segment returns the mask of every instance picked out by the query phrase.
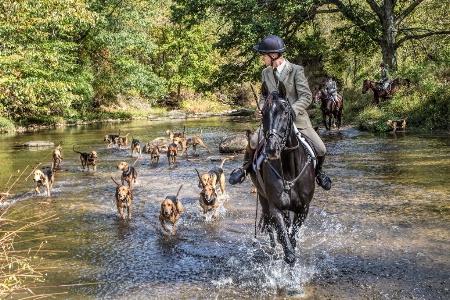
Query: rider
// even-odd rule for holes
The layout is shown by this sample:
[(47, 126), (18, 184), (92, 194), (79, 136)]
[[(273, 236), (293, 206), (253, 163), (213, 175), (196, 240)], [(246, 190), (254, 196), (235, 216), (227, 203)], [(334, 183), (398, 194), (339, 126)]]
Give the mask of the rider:
[(327, 78), (327, 81), (325, 85), (328, 95), (331, 95), (332, 98), (336, 107), (336, 110), (338, 110), (337, 101), (338, 103), (337, 91), (337, 87), (336, 83), (331, 75), (330, 74)]
[(385, 64), (384, 63), (380, 63), (380, 65), (379, 65), (381, 69), (380, 72), (380, 84), (382, 88), (383, 89), (385, 90), (388, 95), (389, 95), (389, 91), (388, 89), (390, 81), (390, 76)]
[[(317, 153), (316, 176), (317, 183), (326, 190), (330, 190), (332, 181), (321, 169), (325, 159), (326, 148), (319, 136), (313, 128), (306, 109), (312, 103), (312, 95), (302, 66), (291, 63), (283, 57), (283, 53), (286, 49), (283, 40), (277, 36), (270, 35), (263, 38), (259, 44), (252, 48), (261, 54), (262, 59), (266, 66), (262, 73), (262, 81), (266, 83), (270, 92), (278, 91), (278, 81), (282, 81), (286, 87), (286, 95), (289, 100), (296, 115), (295, 125), (301, 133), (309, 137), (312, 141)], [(258, 136), (262, 136), (260, 133), (261, 127), (255, 132), (248, 143), (244, 157), (243, 167), (233, 170), (229, 177), (229, 181), (232, 185), (243, 182), (252, 164), (253, 157), (255, 153), (258, 142)], [(255, 112), (255, 117), (257, 121), (261, 121), (262, 117), (262, 112), (258, 108)], [(264, 97), (260, 97), (260, 108), (264, 103)]]

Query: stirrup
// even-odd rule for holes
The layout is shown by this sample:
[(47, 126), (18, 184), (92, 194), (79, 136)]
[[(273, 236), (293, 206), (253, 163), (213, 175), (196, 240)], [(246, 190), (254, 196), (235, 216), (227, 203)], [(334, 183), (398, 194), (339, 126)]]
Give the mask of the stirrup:
[(229, 182), (231, 185), (235, 185), (235, 184), (244, 182), (244, 181), (246, 177), (246, 173), (244, 169), (242, 168), (237, 168), (239, 169), (234, 169), (231, 173), (229, 177)]
[(332, 182), (330, 178), (324, 173), (319, 173), (316, 177), (316, 181), (320, 187), (321, 185), (321, 187), (326, 190), (330, 190), (331, 188), (331, 184)]

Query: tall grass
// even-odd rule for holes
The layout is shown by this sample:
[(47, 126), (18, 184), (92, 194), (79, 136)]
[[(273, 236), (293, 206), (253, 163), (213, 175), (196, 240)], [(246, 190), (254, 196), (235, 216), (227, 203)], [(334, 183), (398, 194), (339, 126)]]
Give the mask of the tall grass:
[[(26, 242), (33, 246), (22, 249), (19, 244), (24, 241), (20, 241), (21, 236), (27, 232), (32, 231), (37, 227), (45, 223), (59, 219), (54, 216), (38, 210), (33, 210), (34, 204), (22, 205), (20, 201), (28, 193), (26, 193), (16, 198), (10, 204), (0, 208), (0, 299), (5, 299), (9, 297), (33, 299), (42, 298), (49, 295), (35, 294), (31, 286), (44, 281), (47, 270), (42, 266), (43, 260), (43, 254), (48, 251), (43, 250), (46, 243), (45, 236), (36, 240)], [(6, 191), (1, 193), (0, 202), (5, 203), (11, 195), (10, 192), (24, 173), (24, 171), (9, 187)], [(32, 211), (31, 217), (29, 211)]]
[[(29, 294), (37, 296), (32, 291), (30, 285), (45, 281), (45, 277), (46, 269), (41, 266), (42, 260), (42, 249), (47, 241), (36, 241), (35, 247), (22, 250), (16, 250), (17, 244), (16, 239), (21, 236), (21, 233), (32, 230), (35, 227), (47, 222), (53, 221), (57, 219), (54, 215), (38, 215), (30, 219), (8, 219), (7, 208), (2, 214), (0, 220), (0, 228), (2, 229), (0, 239), (0, 299), (5, 299), (11, 296)], [(10, 229), (2, 230), (9, 227)]]

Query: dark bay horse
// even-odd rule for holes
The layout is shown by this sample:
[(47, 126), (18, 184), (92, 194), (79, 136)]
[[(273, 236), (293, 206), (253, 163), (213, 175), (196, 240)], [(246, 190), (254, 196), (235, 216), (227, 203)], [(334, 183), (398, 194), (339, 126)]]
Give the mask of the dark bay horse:
[(267, 86), (264, 81), (262, 88), (262, 93), (266, 100), (262, 110), (262, 131), (264, 145), (259, 152), (264, 156), (258, 170), (251, 168), (250, 174), (253, 182), (257, 188), (259, 200), (262, 208), (262, 216), (260, 222), (260, 228), (269, 233), (271, 245), (275, 247), (274, 228), (277, 234), (277, 238), (284, 250), (284, 260), (291, 265), (295, 263), (295, 252), (297, 234), (309, 211), (309, 206), (315, 191), (315, 167), (311, 157), (296, 135), (297, 130), (294, 125), (295, 115), (290, 103), (285, 97), (286, 93), (284, 84), (280, 80), (278, 92), (269, 93)]
[[(337, 120), (337, 124), (338, 130), (342, 123), (343, 99), (342, 95), (338, 94), (337, 96), (338, 102), (333, 101), (332, 96), (328, 94), (325, 90), (319, 89), (315, 89), (313, 96), (315, 102), (321, 102), (322, 120), (324, 125), (327, 130), (331, 130), (331, 121), (333, 117)], [(327, 116), (328, 118), (328, 126), (327, 123)]]
[(380, 83), (378, 82), (368, 80), (364, 80), (363, 84), (362, 93), (364, 94), (370, 89), (372, 89), (374, 96), (373, 104), (377, 105), (379, 104), (379, 100), (380, 98), (385, 99), (391, 98), (396, 92), (399, 89), (400, 85), (405, 85), (410, 86), (410, 79), (396, 78), (389, 85), (388, 92), (384, 89), (382, 89)]

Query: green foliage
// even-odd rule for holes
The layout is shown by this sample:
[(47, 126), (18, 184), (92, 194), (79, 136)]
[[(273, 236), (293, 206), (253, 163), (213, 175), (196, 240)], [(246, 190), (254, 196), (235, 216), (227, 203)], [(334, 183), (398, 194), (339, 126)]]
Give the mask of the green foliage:
[[(334, 75), (345, 100), (344, 123), (372, 124), (370, 130), (386, 131), (385, 119), (408, 118), (408, 127), (448, 129), (448, 84), (450, 76), (450, 41), (448, 37), (424, 31), (423, 38), (399, 40), (416, 34), (422, 25), (432, 26), (436, 30), (448, 29), (447, 13), (450, 4), (432, 0), (417, 6), (401, 23), (407, 29), (399, 31), (396, 48), (398, 68), (390, 70), (392, 77), (409, 77), (414, 84), (410, 89), (403, 89), (392, 99), (381, 103), (379, 110), (371, 108), (372, 94), (361, 95), (362, 79), (378, 79), (378, 65), (387, 51), (381, 51), (383, 27), (376, 13), (381, 12), (364, 1), (353, 2), (332, 0), (325, 3), (314, 0), (302, 1), (214, 0), (210, 1), (198, 0), (144, 0), (130, 1), (101, 0), (87, 1), (67, 0), (17, 1), (7, 0), (0, 3), (0, 40), (4, 41), (0, 50), (0, 117), (18, 123), (73, 123), (82, 120), (116, 117), (129, 118), (133, 115), (144, 115), (159, 105), (179, 106), (191, 112), (223, 109), (222, 102), (248, 106), (254, 102), (242, 82), (259, 82), (262, 62), (252, 47), (268, 34), (277, 34), (283, 38), (287, 47), (286, 57), (291, 61), (304, 66), (312, 88), (322, 85), (326, 74)], [(396, 18), (410, 5), (410, 1), (396, 2), (394, 9)], [(127, 108), (128, 113), (116, 113), (118, 106)]]
[(7, 14), (2, 15), (4, 22), (0, 30), (0, 35), (7, 43), (0, 56), (0, 73), (2, 77), (0, 84), (0, 114), (14, 120), (37, 120), (44, 124), (53, 117), (69, 117), (75, 113), (71, 106), (73, 101), (79, 101), (80, 96), (73, 92), (76, 85), (75, 79), (79, 68), (77, 57), (79, 46), (74, 41), (81, 33), (94, 23), (96, 15), (88, 11), (83, 3), (76, 1), (5, 1), (2, 5)]
[(234, 1), (226, 1), (218, 0), (206, 2), (202, 0), (185, 1), (181, 0), (175, 0), (172, 8), (174, 21), (185, 25), (189, 28), (194, 25), (202, 24), (206, 19), (213, 20), (221, 26), (217, 29), (218, 39), (214, 46), (219, 49), (222, 56), (229, 58), (227, 62), (221, 65), (219, 71), (215, 73), (213, 86), (218, 86), (248, 79), (260, 79), (260, 64), (259, 57), (252, 48), (256, 44), (265, 36), (269, 34), (275, 34), (284, 38), (287, 45), (293, 45), (289, 49), (296, 50), (296, 40), (297, 32), (302, 29), (303, 24), (314, 17), (311, 13), (317, 6), (313, 1), (267, 1), (263, 2), (255, 0)]
[(10, 120), (6, 118), (2, 117), (0, 117), (0, 132), (2, 132), (13, 131), (15, 128), (15, 124)]
[(224, 105), (217, 101), (216, 97), (210, 93), (202, 93), (200, 94), (190, 90), (183, 90), (183, 101), (180, 108), (189, 113), (211, 113), (220, 112), (229, 109), (229, 107)]

